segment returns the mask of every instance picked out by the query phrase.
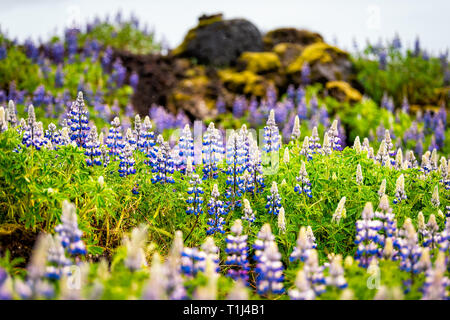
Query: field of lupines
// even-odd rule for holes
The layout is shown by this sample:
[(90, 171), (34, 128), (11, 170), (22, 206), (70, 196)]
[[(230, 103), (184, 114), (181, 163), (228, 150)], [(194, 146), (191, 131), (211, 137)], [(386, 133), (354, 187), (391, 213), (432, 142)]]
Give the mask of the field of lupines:
[[(129, 100), (139, 81), (137, 74), (128, 75), (119, 59), (113, 61), (111, 47), (127, 47), (129, 51), (150, 52), (160, 48), (136, 19), (125, 22), (118, 18), (115, 23), (97, 20), (80, 33), (67, 30), (64, 38), (38, 45), (30, 40), (20, 45), (1, 35), (0, 62), (1, 85), (8, 89), (0, 91), (0, 229), (2, 237), (19, 229), (34, 240), (33, 250), (18, 257), (13, 246), (0, 247), (0, 299), (404, 299), (447, 299), (449, 295), (450, 188), (449, 135), (445, 103), (425, 112), (412, 112), (405, 95), (399, 108), (394, 107), (399, 94), (383, 88), (384, 96), (380, 97), (377, 79), (363, 63), (362, 79), (369, 73), (374, 99), (381, 99), (380, 105), (368, 97), (350, 106), (319, 94), (320, 85), (308, 83), (308, 65), (303, 68), (304, 86), (292, 86), (282, 96), (270, 89), (262, 101), (237, 97), (229, 112), (221, 99), (217, 100), (218, 118), (194, 123), (183, 112), (173, 115), (161, 106), (151, 106), (148, 115), (136, 115)], [(385, 50), (372, 50), (378, 70), (388, 69)], [(439, 59), (418, 56), (419, 63), (435, 65)], [(391, 61), (403, 57), (390, 46)], [(13, 64), (19, 64), (23, 72), (15, 74)]]

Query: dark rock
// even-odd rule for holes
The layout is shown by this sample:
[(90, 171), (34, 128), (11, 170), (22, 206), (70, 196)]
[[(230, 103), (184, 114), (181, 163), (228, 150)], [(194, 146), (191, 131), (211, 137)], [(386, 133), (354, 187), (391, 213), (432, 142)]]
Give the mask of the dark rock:
[(270, 31), (264, 36), (263, 41), (264, 45), (264, 49), (268, 51), (280, 43), (287, 43), (298, 44), (303, 46), (307, 46), (314, 43), (319, 42), (323, 42), (323, 38), (320, 34), (307, 30), (291, 28), (281, 28), (274, 30)]
[(235, 65), (238, 58), (243, 52), (248, 51), (257, 52), (262, 50), (262, 37), (257, 27), (247, 20), (242, 19), (222, 20), (221, 14), (216, 16), (200, 17), (198, 26), (189, 31), (182, 44), (172, 51), (173, 55), (183, 57), (195, 58), (200, 64), (208, 64), (216, 66), (226, 66)]

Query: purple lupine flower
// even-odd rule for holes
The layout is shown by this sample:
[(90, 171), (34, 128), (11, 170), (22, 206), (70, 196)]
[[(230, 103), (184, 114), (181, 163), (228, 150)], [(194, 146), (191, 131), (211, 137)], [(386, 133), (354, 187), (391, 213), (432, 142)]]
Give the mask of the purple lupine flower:
[(297, 182), (298, 182), (294, 188), (294, 192), (298, 193), (299, 195), (304, 194), (305, 194), (310, 198), (312, 198), (311, 185), (311, 183), (308, 177), (308, 174), (306, 170), (306, 166), (304, 161), (302, 159), (301, 168), (299, 172), (299, 176), (296, 177)]
[(103, 54), (101, 61), (101, 64), (104, 70), (108, 71), (110, 70), (113, 56), (113, 51), (111, 47), (107, 47)]
[(227, 256), (225, 263), (226, 265), (231, 266), (227, 273), (233, 280), (241, 279), (244, 281), (248, 281), (248, 272), (250, 268), (248, 260), (248, 254), (247, 235), (242, 234), (243, 230), (242, 223), (240, 219), (236, 219), (231, 228), (231, 232), (235, 235), (229, 234), (226, 238), (226, 245), (225, 252)]
[(340, 255), (335, 255), (331, 260), (329, 267), (329, 275), (326, 279), (326, 285), (329, 286), (335, 287), (339, 289), (343, 289), (347, 287), (349, 285), (344, 277), (344, 270), (342, 266), (342, 256)]
[(27, 39), (24, 44), (25, 50), (25, 52), (28, 58), (29, 58), (34, 62), (36, 62), (38, 58), (39, 54), (39, 50), (35, 45), (31, 39)]
[(234, 101), (232, 109), (233, 115), (235, 118), (239, 118), (243, 117), (247, 108), (247, 105), (245, 97), (237, 97)]
[(63, 63), (64, 61), (64, 46), (62, 43), (58, 42), (56, 43), (54, 43), (52, 47), (52, 53), (53, 61), (56, 63)]
[(402, 104), (402, 112), (407, 113), (408, 113), (410, 108), (408, 100), (406, 96), (404, 96)]
[(192, 164), (195, 165), (194, 156), (194, 142), (190, 128), (188, 124), (187, 124), (182, 131), (178, 144), (179, 152), (179, 160), (177, 164), (178, 170), (184, 174), (186, 170), (186, 167), (188, 162), (188, 158), (192, 158)]
[(138, 85), (139, 81), (139, 76), (134, 70), (130, 76), (129, 81), (130, 85), (136, 93)]
[[(121, 177), (125, 177), (129, 175), (134, 174), (136, 173), (136, 169), (134, 168), (135, 162), (133, 155), (133, 147), (129, 144), (131, 143), (126, 142), (124, 147), (119, 156), (120, 159), (118, 172)], [(137, 194), (136, 193), (136, 189), (135, 188), (133, 193)]]
[(113, 70), (111, 76), (114, 82), (118, 88), (122, 87), (125, 81), (126, 73), (126, 69), (119, 58), (117, 58), (113, 64), (113, 66), (112, 64)]
[(1, 46), (0, 44), (0, 60), (2, 60), (6, 58), (7, 56), (7, 50), (6, 46), (2, 44)]
[(398, 34), (396, 34), (392, 42), (392, 44), (391, 44), (394, 50), (400, 50), (401, 48), (402, 47), (400, 38)]
[(301, 81), (302, 85), (307, 85), (310, 83), (310, 79), (311, 71), (309, 64), (306, 62), (305, 62), (302, 67), (301, 70)]
[(387, 51), (383, 49), (378, 53), (379, 65), (379, 69), (382, 70), (386, 70), (387, 64)]
[(274, 152), (278, 152), (278, 151), (280, 147), (280, 140), (279, 131), (275, 121), (275, 114), (273, 109), (271, 109), (267, 122), (266, 126), (264, 128), (264, 134), (263, 151), (264, 151), (266, 155), (268, 155)]
[(307, 111), (306, 100), (303, 96), (299, 101), (297, 107), (297, 113), (300, 119), (307, 119)]
[(36, 118), (33, 105), (29, 105), (28, 110), (28, 116), (27, 121), (23, 123), (22, 133), (23, 131), (22, 143), (28, 147), (33, 146), (36, 150), (40, 150), (45, 143), (43, 128), (41, 122), (36, 122)]
[(75, 55), (76, 55), (78, 47), (78, 36), (79, 30), (75, 29), (67, 29), (65, 32), (65, 38), (67, 45), (67, 50), (70, 62), (73, 61)]
[(33, 94), (33, 104), (37, 106), (39, 106), (43, 103), (45, 95), (45, 89), (44, 85), (39, 85)]
[(216, 106), (217, 112), (218, 114), (222, 114), (226, 112), (226, 106), (225, 102), (222, 97), (218, 97), (217, 101), (216, 102)]

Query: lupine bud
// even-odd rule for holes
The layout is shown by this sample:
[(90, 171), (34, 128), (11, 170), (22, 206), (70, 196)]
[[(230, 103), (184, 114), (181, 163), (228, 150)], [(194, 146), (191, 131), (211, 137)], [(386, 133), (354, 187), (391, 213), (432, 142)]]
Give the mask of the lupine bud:
[(359, 136), (358, 135), (355, 139), (354, 143), (353, 148), (358, 154), (361, 153), (361, 145)]
[(241, 220), (246, 220), (250, 223), (254, 222), (255, 220), (255, 214), (254, 214), (249, 202), (248, 199), (244, 199), (244, 208), (243, 210), (244, 216), (240, 217), (243, 219)]
[(385, 195), (386, 189), (386, 179), (383, 179), (379, 189), (378, 194), (380, 198), (384, 195)]
[(432, 205), (436, 208), (438, 208), (440, 204), (439, 194), (438, 185), (436, 185), (433, 192), (431, 200)]
[(361, 166), (360, 164), (357, 165), (356, 176), (356, 183), (359, 185), (361, 185), (363, 181), (363, 178)]
[(229, 293), (227, 297), (227, 300), (248, 300), (249, 296), (248, 292), (243, 282), (244, 281), (239, 280), (237, 281), (236, 281), (233, 287)]
[(300, 129), (300, 121), (298, 115), (295, 116), (294, 124), (291, 137), (292, 140), (296, 140), (299, 139), (301, 134)]
[(283, 207), (281, 207), (279, 211), (278, 218), (278, 227), (281, 234), (284, 234), (286, 231), (286, 224), (285, 215), (285, 211)]
[(395, 195), (394, 204), (400, 203), (403, 200), (407, 199), (406, 192), (405, 194), (405, 189), (404, 185), (405, 183), (403, 174), (401, 174), (398, 178), (396, 182), (396, 186)]
[(147, 227), (144, 225), (140, 225), (142, 226), (133, 229), (131, 234), (131, 238), (126, 236), (124, 239), (124, 244), (127, 251), (127, 255), (125, 261), (125, 266), (132, 271), (137, 271), (148, 265), (145, 258), (144, 246), (147, 240)]
[(342, 197), (332, 218), (332, 222), (339, 224), (340, 220), (344, 217), (345, 219), (346, 213), (345, 205), (346, 199), (345, 195), (344, 197)]
[(284, 152), (283, 161), (285, 164), (289, 164), (290, 157), (289, 154), (289, 149), (290, 148), (286, 147)]

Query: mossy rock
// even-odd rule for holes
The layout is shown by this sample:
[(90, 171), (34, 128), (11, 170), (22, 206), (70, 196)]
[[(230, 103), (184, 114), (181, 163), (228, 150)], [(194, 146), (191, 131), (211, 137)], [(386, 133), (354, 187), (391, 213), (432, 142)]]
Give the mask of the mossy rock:
[(280, 28), (268, 32), (263, 38), (264, 47), (267, 51), (271, 50), (277, 45), (281, 43), (285, 43), (298, 44), (304, 46), (319, 42), (323, 42), (323, 37), (318, 33), (303, 29), (289, 28)]
[(242, 68), (257, 74), (261, 74), (273, 71), (275, 71), (282, 66), (281, 65), (279, 58), (276, 53), (272, 52), (243, 52), (239, 59), (239, 62), (242, 66)]
[(268, 85), (267, 81), (263, 77), (252, 72), (247, 70), (240, 72), (230, 69), (224, 69), (219, 71), (219, 76), (222, 81), (227, 89), (236, 93), (243, 93), (247, 95), (252, 95), (258, 97), (264, 96)]
[(293, 43), (279, 43), (273, 48), (273, 52), (275, 52), (278, 56), (283, 67), (285, 68), (287, 67), (297, 59), (301, 54), (304, 48), (302, 45)]
[(341, 56), (346, 58), (349, 56), (348, 53), (336, 47), (323, 42), (319, 42), (308, 46), (304, 49), (302, 53), (293, 63), (288, 66), (287, 73), (293, 73), (300, 72), (305, 62), (306, 63), (312, 64), (318, 62), (324, 64), (331, 63)]
[(358, 102), (363, 98), (360, 92), (351, 86), (348, 82), (342, 81), (331, 81), (326, 83), (326, 88), (329, 94), (334, 97), (338, 100), (342, 102)]

